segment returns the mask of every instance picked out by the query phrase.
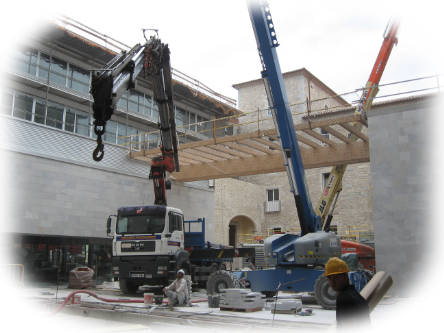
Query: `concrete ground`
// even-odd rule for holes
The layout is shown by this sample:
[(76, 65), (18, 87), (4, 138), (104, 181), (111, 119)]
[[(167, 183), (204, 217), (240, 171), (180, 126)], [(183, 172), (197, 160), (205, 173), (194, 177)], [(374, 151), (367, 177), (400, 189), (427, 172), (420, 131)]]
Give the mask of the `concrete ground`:
[[(50, 285), (32, 286), (14, 290), (2, 304), (1, 314), (7, 318), (6, 323), (15, 327), (17, 331), (48, 332), (128, 332), (136, 331), (143, 332), (178, 332), (182, 333), (239, 332), (262, 332), (296, 330), (303, 332), (326, 332), (335, 321), (335, 311), (324, 309), (318, 305), (306, 294), (297, 294), (280, 293), (278, 298), (303, 297), (303, 309), (312, 308), (314, 313), (310, 316), (303, 316), (296, 314), (272, 314), (270, 310), (265, 310), (247, 313), (243, 312), (222, 311), (218, 308), (209, 308), (207, 301), (195, 303), (193, 307), (170, 309), (166, 306), (145, 305), (144, 303), (123, 303), (122, 300), (143, 300), (143, 293), (150, 290), (139, 290), (137, 294), (130, 296), (124, 295), (113, 282), (94, 288), (83, 289), (105, 298), (118, 300), (111, 303), (100, 300), (92, 296), (81, 293), (81, 305), (66, 305), (56, 314), (52, 313), (61, 306), (64, 299), (75, 290), (63, 285), (58, 287)], [(402, 322), (414, 318), (402, 309), (411, 309), (418, 304), (417, 300), (398, 298), (387, 294), (371, 314), (372, 330), (379, 331), (394, 331), (388, 327), (399, 327)], [(205, 290), (192, 293), (192, 300), (206, 300)]]

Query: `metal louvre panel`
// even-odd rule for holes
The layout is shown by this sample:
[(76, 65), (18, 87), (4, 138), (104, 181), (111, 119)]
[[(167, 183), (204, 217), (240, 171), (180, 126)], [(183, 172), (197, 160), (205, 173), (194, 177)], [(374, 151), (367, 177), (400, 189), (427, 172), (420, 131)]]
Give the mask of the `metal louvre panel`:
[[(5, 89), (14, 90), (18, 92), (24, 93), (42, 99), (46, 99), (46, 92), (41, 90), (36, 89), (29, 86), (25, 85), (12, 81), (6, 81), (4, 85)], [(56, 102), (65, 106), (70, 107), (76, 109), (80, 111), (89, 112), (89, 107), (71, 100), (51, 94), (48, 94), (48, 101)], [(73, 89), (66, 88), (70, 94), (72, 93)], [(31, 79), (35, 81), (36, 76), (31, 76)], [(88, 102), (88, 99), (84, 100)], [(46, 85), (46, 80), (44, 84)]]
[[(148, 132), (153, 132), (157, 131), (158, 133), (157, 123), (153, 123), (152, 125), (153, 127), (148, 126), (145, 124), (129, 119), (128, 120), (128, 126), (129, 126), (140, 129), (140, 130)], [(125, 115), (118, 115), (114, 114), (111, 116), (111, 120), (114, 121), (118, 122), (125, 125), (126, 123), (126, 119)]]
[[(29, 86), (25, 85), (12, 81), (7, 81), (5, 80), (3, 86), (2, 84), (2, 89), (9, 90), (18, 91), (16, 92), (28, 94), (38, 98), (42, 98), (45, 99), (46, 95), (45, 91), (39, 90)], [(37, 77), (31, 75), (32, 79), (36, 78)], [(24, 72), (19, 72), (22, 73)]]
[[(87, 101), (93, 101), (93, 99), (91, 95), (89, 94), (85, 94), (78, 91), (65, 86), (60, 85), (52, 82), (49, 82), (49, 86), (53, 88), (58, 90), (63, 91), (70, 94), (71, 95), (85, 99)], [(60, 99), (66, 100), (64, 99), (60, 97)]]
[(145, 162), (127, 158), (129, 149), (105, 142), (105, 157), (99, 164), (92, 159), (92, 153), (97, 144), (94, 139), (42, 125), (9, 116), (0, 115), (1, 130), (0, 137), (0, 147), (4, 149), (16, 151), (43, 157), (51, 157), (57, 160), (66, 160), (74, 163), (102, 169), (109, 168), (116, 172), (126, 174), (130, 173), (143, 177), (147, 177), (149, 173), (149, 167)]
[(11, 73), (20, 77), (23, 78), (36, 82), (37, 82), (43, 85), (46, 85), (47, 81), (44, 79), (28, 73), (18, 70), (14, 69), (10, 67), (6, 67), (5, 72)]

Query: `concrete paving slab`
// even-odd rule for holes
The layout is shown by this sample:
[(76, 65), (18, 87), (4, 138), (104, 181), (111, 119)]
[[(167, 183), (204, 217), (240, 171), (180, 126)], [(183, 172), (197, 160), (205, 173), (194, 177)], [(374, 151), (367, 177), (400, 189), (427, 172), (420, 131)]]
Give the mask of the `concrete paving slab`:
[[(390, 297), (384, 299), (371, 314), (372, 321), (375, 328), (391, 328), (395, 326), (413, 327), (418, 328), (431, 327), (444, 329), (444, 317), (432, 318), (426, 315), (420, 315), (419, 311), (433, 310), (433, 307), (444, 309), (444, 298), (402, 298)], [(8, 301), (13, 302), (16, 297), (37, 298), (51, 301), (62, 300), (74, 290), (59, 286), (59, 291), (54, 287), (37, 288), (31, 287), (22, 291), (17, 288), (0, 288), (0, 302)], [(108, 303), (83, 294), (81, 300), (82, 304), (89, 303), (111, 304), (112, 308), (131, 308), (147, 311), (152, 307), (141, 303), (124, 303), (120, 300), (134, 300), (143, 301), (143, 291), (139, 291), (138, 294), (130, 296), (124, 295), (118, 290), (108, 289), (87, 289), (100, 296), (116, 299), (116, 302)], [(207, 302), (195, 303), (193, 307), (174, 308), (175, 311), (193, 314), (205, 314), (210, 313), (211, 316), (249, 318), (258, 320), (258, 322), (271, 321), (273, 317), (269, 310), (246, 313), (240, 312), (226, 312), (216, 308), (209, 308)], [(275, 314), (275, 320), (328, 325), (335, 321), (335, 311), (323, 309), (314, 303), (308, 304), (303, 302), (303, 308), (313, 308), (313, 314), (309, 316)], [(205, 293), (193, 293), (192, 298), (205, 298)], [(48, 291), (56, 295), (48, 295), (40, 294), (41, 291)], [(22, 320), (18, 325), (29, 322)]]
[[(2, 320), (0, 332), (5, 333), (29, 333), (33, 332), (40, 333), (56, 333), (65, 331), (80, 330), (83, 332), (87, 332), (91, 329), (104, 328), (112, 328), (114, 327), (129, 326), (117, 321), (107, 320), (88, 317), (81, 317), (81, 321), (78, 316), (61, 313), (49, 318), (33, 319)], [(138, 330), (132, 332), (142, 333), (153, 332), (148, 328), (146, 329)]]

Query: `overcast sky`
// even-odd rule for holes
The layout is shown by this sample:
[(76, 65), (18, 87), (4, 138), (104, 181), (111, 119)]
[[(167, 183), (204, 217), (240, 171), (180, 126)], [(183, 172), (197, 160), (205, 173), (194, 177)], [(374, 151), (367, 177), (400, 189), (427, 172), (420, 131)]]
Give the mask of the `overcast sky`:
[[(269, 0), (270, 7), (279, 43), (278, 54), (282, 71), (291, 71), (304, 67), (339, 94), (364, 86), (383, 41), (382, 34), (392, 14), (397, 13), (403, 15), (403, 22), (399, 37), (399, 45), (395, 46), (384, 74), (380, 83), (389, 83), (444, 73), (443, 64), (444, 54), (442, 36), (444, 27), (436, 1), (416, 1), (414, 7), (410, 1), (308, 1)], [(159, 28), (160, 38), (170, 46), (172, 66), (224, 95), (237, 99), (237, 92), (231, 85), (259, 78), (261, 67), (246, 3), (242, 0), (210, 1), (197, 0), (185, 1), (169, 0), (155, 1), (119, 1), (106, 2), (79, 0), (64, 6), (60, 1), (44, 1), (30, 2), (16, 11), (22, 18), (12, 17), (2, 22), (2, 39), (18, 38), (19, 31), (33, 29), (32, 21), (51, 9), (69, 16), (98, 31), (131, 46), (144, 41), (141, 28)], [(425, 82), (397, 86), (395, 91), (381, 89), (379, 95), (436, 86), (436, 79)]]

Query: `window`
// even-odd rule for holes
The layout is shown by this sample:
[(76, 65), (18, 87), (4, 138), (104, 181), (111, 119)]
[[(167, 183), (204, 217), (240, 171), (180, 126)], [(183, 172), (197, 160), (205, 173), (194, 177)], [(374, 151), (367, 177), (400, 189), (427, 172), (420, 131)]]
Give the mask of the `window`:
[(196, 120), (196, 115), (193, 113), (189, 112), (189, 122), (187, 123), (192, 124), (194, 125), (190, 125), (189, 128), (192, 132), (195, 132), (196, 130), (196, 124), (195, 126)]
[(63, 129), (63, 125), (64, 107), (51, 102), (48, 102), (46, 118), (46, 125), (60, 129)]
[(187, 112), (187, 111), (180, 108), (176, 107), (176, 125), (177, 127), (184, 126), (188, 125)]
[(107, 121), (106, 127), (105, 136), (104, 140), (111, 143), (116, 143), (117, 129), (117, 123), (113, 121)]
[(50, 81), (54, 83), (66, 86), (67, 80), (66, 81), (67, 68), (67, 64), (65, 61), (52, 57), (51, 62)]
[(177, 230), (178, 231), (182, 231), (183, 229), (183, 216), (172, 212), (170, 212), (169, 217), (169, 232), (171, 233)]
[(143, 148), (143, 142), (142, 142), (144, 138), (142, 137), (144, 136), (143, 131), (140, 130), (136, 128), (130, 128), (130, 130), (129, 132), (131, 136), (130, 141), (131, 139), (131, 146), (133, 149), (136, 148)]
[(201, 115), (196, 115), (197, 125), (196, 132), (197, 132), (208, 137), (212, 137), (212, 131), (206, 131), (206, 129), (212, 129), (212, 122), (210, 122), (206, 119), (200, 116)]
[(13, 116), (31, 121), (32, 117), (33, 99), (32, 97), (25, 95), (20, 94), (16, 94), (14, 104)]
[(89, 118), (88, 114), (80, 111), (76, 111), (76, 113), (75, 132), (78, 134), (88, 136), (89, 134), (88, 130), (89, 126), (88, 119)]
[[(145, 94), (144, 101), (144, 114), (151, 116), (152, 108), (152, 97), (149, 95)], [(156, 117), (157, 119), (157, 116)]]
[[(40, 52), (39, 72), (38, 75), (40, 77), (47, 80), (48, 78), (48, 72), (49, 74), (49, 81), (59, 84), (66, 87), (66, 74), (68, 67), (68, 63), (62, 60), (52, 57), (52, 60), (46, 53)], [(51, 70), (49, 73), (49, 65), (51, 62)], [(89, 78), (88, 83), (89, 85)]]
[(41, 53), (40, 56), (38, 73), (38, 77), (42, 78), (46, 80), (48, 79), (48, 76), (50, 59), (49, 55), (47, 55), (43, 53)]
[(264, 202), (265, 208), (265, 212), (267, 213), (280, 212), (281, 208), (281, 203), (279, 199), (279, 189), (267, 189), (266, 192), (267, 197), (265, 203)]
[(68, 77), (68, 87), (83, 93), (88, 94), (89, 92), (89, 87), (90, 75), (89, 71), (80, 68), (76, 66), (70, 64), (69, 66)]
[(124, 92), (124, 93), (117, 103), (117, 105), (123, 107), (123, 108), (127, 108), (128, 104), (127, 106), (127, 100), (128, 102), (127, 97), (128, 99), (127, 95), (127, 91)]
[(147, 135), (146, 141), (147, 139), (147, 148), (145, 149), (154, 149), (159, 147), (158, 141), (159, 139), (159, 135), (156, 133), (151, 133), (148, 135), (147, 133), (146, 137)]
[(8, 91), (2, 91), (1, 102), (1, 107), (0, 111), (2, 114), (11, 115), (12, 111), (13, 103), (13, 98), (14, 94), (12, 92)]
[(85, 113), (74, 109), (66, 108), (64, 130), (77, 133), (83, 135), (88, 136), (88, 114)]
[(267, 191), (267, 197), (268, 201), (278, 201), (279, 199), (279, 189), (270, 189), (268, 190)]
[(45, 124), (45, 120), (46, 112), (45, 102), (41, 100), (36, 100), (34, 116), (34, 122), (42, 124)]
[(143, 113), (144, 98), (144, 94), (132, 89), (130, 91), (129, 103), (128, 105), (129, 109), (140, 113)]
[(152, 116), (156, 119), (160, 118), (159, 117), (159, 108), (157, 102), (154, 101), (153, 104), (152, 112)]
[(126, 126), (123, 124), (118, 123), (117, 126), (117, 144), (121, 145), (127, 143), (125, 142), (129, 141), (127, 137), (126, 136)]
[(11, 66), (15, 69), (28, 73), (32, 75), (36, 75), (37, 61), (38, 55), (38, 51), (34, 49), (26, 47), (24, 47), (19, 50), (15, 49), (13, 51), (13, 57), (11, 60)]

